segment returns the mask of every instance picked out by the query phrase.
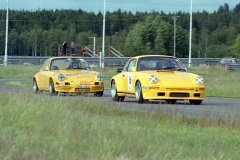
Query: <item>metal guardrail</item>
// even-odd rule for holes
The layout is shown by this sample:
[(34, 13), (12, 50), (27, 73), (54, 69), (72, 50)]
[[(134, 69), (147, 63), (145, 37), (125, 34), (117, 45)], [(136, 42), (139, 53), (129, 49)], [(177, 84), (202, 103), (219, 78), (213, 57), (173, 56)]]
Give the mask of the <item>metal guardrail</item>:
[[(41, 58), (39, 57), (40, 58), (34, 57), (36, 58), (30, 58), (26, 56), (27, 57), (23, 56), (25, 57), (18, 57), (10, 56), (12, 57), (8, 57), (8, 62), (7, 60), (8, 65), (15, 64), (32, 64), (37, 65), (42, 64), (45, 60), (49, 58), (50, 57), (44, 57), (46, 58), (42, 57)], [(2, 57), (0, 57), (0, 64), (3, 64), (4, 58)]]
[[(46, 59), (50, 58), (50, 56), (12, 56), (8, 56), (8, 64), (31, 64), (38, 65), (43, 63)], [(221, 58), (192, 58), (191, 61), (191, 66), (198, 66), (202, 64), (207, 63), (210, 65), (214, 66), (215, 65), (219, 65), (220, 63)], [(131, 58), (132, 57), (105, 57), (104, 59), (106, 67), (107, 66), (123, 66), (127, 61), (127, 60)], [(99, 57), (81, 57), (84, 59), (90, 64), (97, 66), (99, 65), (99, 61), (100, 61)], [(187, 58), (179, 58), (183, 64), (187, 67), (189, 63), (188, 64), (189, 59)], [(3, 64), (4, 56), (0, 56), (0, 64)]]
[(240, 64), (227, 64), (225, 67), (225, 71), (229, 72), (233, 71), (240, 70)]
[[(49, 56), (44, 57), (36, 56), (8, 56), (8, 60), (7, 61), (8, 65), (24, 64), (27, 65), (39, 65), (43, 63), (43, 62), (49, 58), (51, 57)], [(127, 61), (130, 57), (123, 57), (119, 58), (115, 57), (105, 57), (104, 59), (106, 67), (107, 66), (123, 66)], [(84, 59), (88, 62), (88, 63), (95, 66), (99, 66), (99, 61), (100, 61), (99, 57), (80, 57)], [(0, 64), (2, 65), (4, 60), (4, 56), (0, 56)]]

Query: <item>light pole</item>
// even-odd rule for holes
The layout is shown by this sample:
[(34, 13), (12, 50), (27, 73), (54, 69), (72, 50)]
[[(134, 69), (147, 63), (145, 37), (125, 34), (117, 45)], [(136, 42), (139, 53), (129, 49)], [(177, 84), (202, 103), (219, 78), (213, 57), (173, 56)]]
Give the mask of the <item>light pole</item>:
[(100, 55), (100, 65), (103, 69), (104, 67), (104, 55), (105, 57), (104, 53), (105, 53), (104, 49), (105, 45), (104, 47), (105, 39), (105, 0), (104, 0), (104, 4), (103, 19), (103, 31), (102, 46), (102, 53)]
[(188, 66), (191, 67), (191, 45), (192, 31), (192, 0), (191, 0), (190, 11), (190, 27), (189, 40), (189, 57)]
[(172, 16), (172, 18), (174, 21), (174, 58), (176, 55), (176, 20), (180, 17), (178, 16)]
[(93, 54), (95, 57), (95, 37), (87, 37), (89, 38), (93, 38)]
[(7, 7), (6, 20), (6, 36), (5, 40), (6, 38), (5, 45), (5, 51), (4, 62), (4, 66), (7, 66), (7, 49), (8, 43), (7, 45), (8, 41), (8, 7), (9, 9), (8, 4), (8, 0), (7, 1)]

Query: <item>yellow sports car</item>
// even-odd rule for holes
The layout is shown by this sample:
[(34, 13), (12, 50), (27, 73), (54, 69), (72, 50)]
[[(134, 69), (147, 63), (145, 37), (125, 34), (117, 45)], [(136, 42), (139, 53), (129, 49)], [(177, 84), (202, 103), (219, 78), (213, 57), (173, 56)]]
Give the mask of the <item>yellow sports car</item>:
[(149, 100), (164, 100), (170, 104), (175, 104), (179, 100), (189, 100), (190, 103), (196, 105), (200, 105), (203, 100), (205, 88), (202, 77), (198, 75), (192, 73), (188, 73), (178, 58), (170, 56), (160, 55), (147, 55), (141, 56), (134, 57), (128, 60), (123, 69), (117, 69), (118, 74), (112, 77), (110, 81), (111, 89), (111, 94), (113, 101), (124, 101), (125, 97), (135, 98), (137, 103), (142, 103)]
[(56, 57), (54, 58), (50, 58), (46, 60), (40, 69), (40, 71), (34, 75), (33, 80), (33, 90), (36, 94), (40, 91), (48, 91), (50, 95), (55, 95), (58, 93), (94, 93), (95, 96), (102, 96), (104, 91), (104, 87), (103, 74), (92, 70), (91, 68), (85, 60), (77, 57)]

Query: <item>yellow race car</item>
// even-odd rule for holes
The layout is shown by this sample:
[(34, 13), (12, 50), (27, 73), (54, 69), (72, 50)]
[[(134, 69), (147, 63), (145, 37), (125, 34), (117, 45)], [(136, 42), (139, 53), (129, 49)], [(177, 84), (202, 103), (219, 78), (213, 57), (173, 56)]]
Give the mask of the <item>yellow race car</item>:
[(35, 74), (33, 78), (33, 90), (35, 94), (41, 91), (48, 91), (50, 95), (55, 95), (58, 93), (78, 93), (76, 94), (83, 93), (94, 93), (95, 96), (102, 96), (104, 91), (104, 79), (103, 81), (104, 76), (100, 73), (92, 70), (92, 69), (85, 60), (77, 57), (53, 57), (55, 58), (50, 58), (45, 61), (40, 69), (40, 71)]
[(190, 104), (199, 105), (203, 102), (205, 88), (202, 77), (198, 75), (192, 73), (188, 73), (186, 69), (183, 65), (178, 58), (172, 56), (158, 55), (146, 55), (144, 56), (137, 56), (129, 59), (123, 68), (117, 70), (118, 74), (112, 77), (110, 81), (111, 89), (111, 94), (113, 101), (124, 101), (125, 97), (135, 98), (137, 103), (142, 103), (149, 100), (163, 100), (170, 104), (175, 104), (179, 100), (189, 100)]

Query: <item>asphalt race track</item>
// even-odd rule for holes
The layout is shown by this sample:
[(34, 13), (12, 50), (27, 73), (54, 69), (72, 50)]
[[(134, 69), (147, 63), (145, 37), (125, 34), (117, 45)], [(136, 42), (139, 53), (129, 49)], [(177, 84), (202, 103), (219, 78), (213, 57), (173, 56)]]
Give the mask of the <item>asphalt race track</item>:
[[(150, 101), (143, 104), (139, 104), (135, 102), (135, 99), (125, 98), (124, 102), (112, 102), (110, 90), (105, 90), (103, 97), (94, 97), (93, 94), (85, 95), (85, 98), (90, 101), (94, 101), (99, 104), (106, 105), (104, 104), (115, 106), (124, 110), (134, 111), (135, 110), (147, 112), (166, 112), (170, 114), (175, 114), (184, 115), (189, 118), (208, 117), (217, 118), (221, 118), (226, 119), (224, 118), (235, 119), (240, 119), (240, 99), (226, 98), (205, 97), (201, 105), (192, 105), (187, 101), (177, 101), (176, 104), (167, 104), (163, 101)], [(1, 93), (6, 92), (17, 92), (26, 91), (32, 92), (32, 87), (10, 86), (3, 85), (1, 84), (7, 81), (13, 81), (13, 79), (4, 79), (0, 79), (0, 89)], [(14, 80), (18, 81), (25, 80), (27, 79), (14, 79)], [(63, 96), (63, 98), (68, 98), (68, 96)]]

